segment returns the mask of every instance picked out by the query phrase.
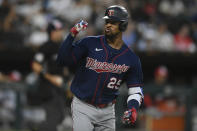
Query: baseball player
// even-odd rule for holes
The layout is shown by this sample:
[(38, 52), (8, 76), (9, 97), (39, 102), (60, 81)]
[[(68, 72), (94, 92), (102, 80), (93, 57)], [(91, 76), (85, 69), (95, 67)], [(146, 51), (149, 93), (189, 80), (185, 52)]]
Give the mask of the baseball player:
[(128, 87), (129, 96), (127, 101), (128, 105), (128, 110), (124, 112), (123, 121), (125, 123), (129, 123), (134, 124), (137, 118), (137, 111), (141, 103), (143, 96), (142, 89), (141, 91), (142, 83), (142, 75), (141, 64), (139, 59), (125, 44), (122, 39), (122, 33), (126, 30), (128, 23), (128, 13), (126, 9), (121, 6), (115, 5), (107, 8), (105, 14), (103, 18), (105, 21), (104, 31), (104, 35), (96, 36), (89, 36), (82, 39), (76, 42), (73, 42), (78, 33), (82, 30), (86, 30), (88, 23), (82, 20), (76, 24), (72, 29), (71, 27), (70, 33), (64, 41), (61, 46), (58, 53), (57, 62), (62, 65), (67, 66), (76, 66), (76, 73), (71, 85), (71, 90), (74, 95), (71, 107), (72, 111), (73, 123), (73, 131), (115, 131), (115, 117), (114, 104), (118, 95), (118, 91), (122, 83), (125, 81)]
[(35, 94), (33, 94), (34, 101), (36, 101), (36, 105), (38, 105), (42, 107), (45, 111), (46, 115), (46, 119), (36, 127), (38, 131), (57, 131), (57, 127), (62, 121), (64, 117), (64, 107), (65, 93), (63, 88), (60, 88), (64, 85), (63, 80), (63, 68), (58, 68), (56, 64), (56, 62), (57, 52), (61, 43), (63, 30), (63, 26), (59, 20), (53, 20), (48, 24), (47, 31), (49, 38), (49, 40), (41, 46), (39, 50), (35, 54), (32, 64), (32, 69), (39, 77), (38, 76), (37, 86), (37, 90)]

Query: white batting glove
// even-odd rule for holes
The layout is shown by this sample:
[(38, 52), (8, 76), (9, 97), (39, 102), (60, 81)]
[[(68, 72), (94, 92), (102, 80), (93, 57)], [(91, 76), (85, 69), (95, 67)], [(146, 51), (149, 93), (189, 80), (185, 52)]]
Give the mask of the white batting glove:
[(74, 27), (72, 27), (70, 31), (73, 36), (76, 36), (81, 30), (85, 30), (87, 28), (88, 24), (86, 21), (82, 20), (81, 20), (77, 23), (76, 23)]

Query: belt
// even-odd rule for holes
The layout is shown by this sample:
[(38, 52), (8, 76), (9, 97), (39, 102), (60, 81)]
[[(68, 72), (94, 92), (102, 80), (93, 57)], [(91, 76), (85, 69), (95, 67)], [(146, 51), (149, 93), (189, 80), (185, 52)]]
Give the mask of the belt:
[(111, 106), (116, 103), (116, 100), (113, 100), (112, 102), (105, 104), (93, 104), (93, 103), (89, 101), (84, 101), (87, 103), (96, 107), (101, 108), (105, 108), (109, 106)]

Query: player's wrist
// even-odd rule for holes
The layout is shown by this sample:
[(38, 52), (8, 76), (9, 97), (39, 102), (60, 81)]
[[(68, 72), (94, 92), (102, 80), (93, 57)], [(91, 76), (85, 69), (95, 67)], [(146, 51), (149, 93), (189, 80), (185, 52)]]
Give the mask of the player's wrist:
[(73, 37), (75, 37), (79, 32), (79, 30), (78, 32), (74, 26), (73, 28), (71, 28), (70, 32)]
[(39, 76), (44, 78), (47, 73), (46, 70), (41, 70), (40, 74), (41, 75)]
[(134, 107), (130, 108), (132, 109), (128, 109), (128, 111), (135, 112), (137, 112), (137, 109)]
[(138, 110), (140, 106), (140, 105), (138, 101), (134, 99), (133, 99), (127, 102), (129, 103), (127, 105), (128, 109), (136, 108), (134, 109)]

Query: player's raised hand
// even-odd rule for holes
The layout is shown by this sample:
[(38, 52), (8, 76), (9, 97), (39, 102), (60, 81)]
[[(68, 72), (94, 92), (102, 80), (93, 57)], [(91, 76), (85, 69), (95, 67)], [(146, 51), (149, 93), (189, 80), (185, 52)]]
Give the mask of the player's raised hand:
[(134, 124), (136, 122), (137, 118), (137, 112), (135, 108), (131, 108), (133, 109), (130, 109), (124, 112), (123, 119), (123, 123), (126, 124)]
[(73, 36), (75, 36), (81, 31), (86, 29), (88, 25), (89, 24), (85, 21), (81, 19), (79, 22), (74, 25), (74, 27), (72, 27), (70, 31)]

